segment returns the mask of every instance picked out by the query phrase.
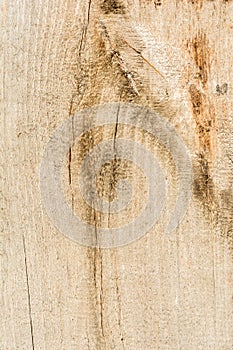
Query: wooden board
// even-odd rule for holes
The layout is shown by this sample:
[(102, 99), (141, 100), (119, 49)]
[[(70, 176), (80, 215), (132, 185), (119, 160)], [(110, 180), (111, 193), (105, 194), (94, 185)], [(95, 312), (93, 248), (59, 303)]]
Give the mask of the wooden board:
[[(224, 0), (163, 0), (159, 1), (141, 0), (92, 0), (21, 1), (1, 0), (1, 183), (0, 187), (1, 203), (1, 327), (0, 350), (54, 349), (107, 350), (113, 349), (138, 350), (191, 350), (204, 349), (229, 350), (233, 348), (232, 332), (233, 318), (232, 308), (233, 160), (232, 66), (233, 2)], [(55, 164), (60, 155), (60, 146), (68, 147), (61, 172), (61, 190), (72, 214), (93, 228), (73, 232), (64, 224), (60, 202), (49, 201), (50, 195), (43, 199), (43, 190), (48, 182), (41, 180), (41, 164), (50, 140), (59, 128), (76, 120), (75, 127), (68, 136), (62, 132), (56, 141), (51, 164)], [(154, 167), (148, 160), (153, 155), (163, 171), (166, 187), (166, 198), (159, 217), (149, 229), (146, 222), (130, 231), (130, 242), (111, 242), (107, 248), (101, 242), (102, 232), (109, 233), (112, 228), (123, 227), (133, 220), (143, 211), (151, 189), (150, 185)], [(88, 177), (97, 163), (101, 165), (96, 179), (97, 193), (101, 198), (100, 205), (115, 201), (119, 192), (134, 195), (132, 207), (124, 212), (99, 214), (84, 202), (77, 190), (78, 174), (81, 164), (96, 145), (108, 141), (113, 143), (109, 150), (111, 160), (101, 162), (101, 153), (92, 156), (89, 168), (84, 168), (83, 183), (87, 194), (89, 189)], [(183, 178), (189, 185), (188, 175), (180, 171), (187, 156), (192, 166), (192, 196), (179, 223), (169, 235), (165, 229), (174, 212), (177, 197)], [(117, 117), (116, 106), (122, 111), (119, 119), (106, 125), (106, 119), (102, 119), (102, 125), (98, 125), (103, 107), (107, 118)], [(178, 137), (185, 150), (184, 158), (178, 153), (178, 165), (174, 160), (177, 150), (174, 135)], [(157, 186), (158, 192), (154, 198), (156, 210), (162, 202), (163, 186)], [(113, 146), (126, 139), (125, 157)], [(96, 244), (84, 239), (91, 232), (101, 238)], [(142, 145), (149, 153), (148, 159), (137, 153), (137, 145)], [(130, 119), (130, 125), (123, 124), (135, 108), (140, 108), (140, 113)], [(135, 152), (131, 160), (127, 159), (129, 144)], [(53, 217), (49, 212), (54, 203), (57, 207)], [(46, 176), (53, 178), (53, 174), (46, 169)], [(80, 128), (81, 132), (77, 140), (76, 128)], [(83, 234), (84, 242), (78, 240)], [(144, 167), (149, 177), (143, 173)]]

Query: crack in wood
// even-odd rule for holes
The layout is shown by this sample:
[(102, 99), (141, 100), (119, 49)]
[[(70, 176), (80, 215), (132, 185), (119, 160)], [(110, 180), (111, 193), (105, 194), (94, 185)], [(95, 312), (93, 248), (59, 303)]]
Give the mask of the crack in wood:
[(82, 34), (79, 50), (79, 56), (80, 56), (84, 48), (85, 38), (86, 40), (87, 30), (89, 25), (90, 19), (90, 14), (91, 4), (92, 0), (89, 0), (88, 6), (87, 17), (87, 22), (83, 29)]
[(34, 342), (34, 333), (32, 317), (31, 306), (31, 297), (30, 293), (29, 278), (28, 273), (27, 258), (26, 249), (25, 238), (23, 234), (23, 246), (24, 256), (25, 270), (26, 278), (27, 288), (28, 304), (29, 314), (30, 328), (31, 338), (32, 348), (33, 350), (35, 349)]

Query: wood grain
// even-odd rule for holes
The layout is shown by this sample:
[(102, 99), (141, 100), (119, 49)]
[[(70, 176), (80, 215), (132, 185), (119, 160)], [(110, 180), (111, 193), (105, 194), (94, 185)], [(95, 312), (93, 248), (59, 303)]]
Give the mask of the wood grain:
[[(202, 349), (231, 350), (233, 346), (232, 335), (232, 237), (233, 231), (232, 150), (233, 117), (232, 110), (232, 60), (233, 2), (220, 0), (208, 1), (169, 0), (153, 1), (148, 0), (94, 1), (81, 0), (23, 1), (2, 0), (1, 7), (1, 157), (1, 308), (2, 312), (0, 346), (1, 350), (26, 349), (76, 349), (107, 350), (114, 349), (139, 350), (172, 349), (193, 350)], [(147, 235), (129, 245), (113, 249), (84, 247), (68, 239), (53, 226), (42, 205), (40, 191), (40, 163), (47, 144), (56, 127), (81, 109), (109, 102), (126, 102), (148, 107), (159, 113), (174, 127), (189, 151), (192, 158), (194, 175), (193, 196), (185, 218), (173, 235), (165, 236), (162, 222), (158, 223)], [(76, 166), (74, 148), (64, 180), (69, 188), (69, 170), (75, 173)], [(162, 149), (160, 154), (168, 173), (172, 168)], [(106, 169), (109, 183), (117, 168)], [(102, 187), (100, 191), (111, 193), (111, 189)]]

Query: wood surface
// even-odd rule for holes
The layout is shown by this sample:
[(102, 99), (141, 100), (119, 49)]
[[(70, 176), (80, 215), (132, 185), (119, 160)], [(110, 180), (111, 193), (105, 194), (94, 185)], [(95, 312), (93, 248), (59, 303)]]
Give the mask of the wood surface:
[[(0, 205), (1, 221), (1, 325), (0, 350), (54, 349), (107, 350), (194, 350), (200, 349), (233, 350), (232, 316), (233, 198), (233, 105), (232, 101), (233, 2), (225, 0), (118, 0), (31, 0), (1, 0), (1, 166)], [(171, 235), (165, 235), (164, 224), (171, 214), (164, 211), (163, 216), (151, 230), (141, 238), (121, 247), (109, 248), (83, 246), (67, 237), (57, 229), (47, 214), (41, 199), (40, 184), (40, 165), (46, 146), (57, 127), (76, 113), (87, 108), (112, 102), (136, 104), (152, 110), (173, 126), (190, 154), (193, 172), (193, 186), (192, 197), (183, 221)], [(71, 206), (76, 211), (77, 201), (74, 177), (77, 171), (79, 151), (87, 151), (101, 139), (114, 137), (114, 129), (94, 129), (69, 151), (63, 177), (64, 191)], [(100, 193), (108, 199), (115, 195), (116, 185), (119, 178), (140, 176), (134, 185), (136, 193), (135, 213), (144, 199), (137, 191), (141, 188), (140, 169), (113, 160), (102, 169), (97, 182)], [(175, 195), (175, 173), (165, 150), (157, 148), (157, 155), (164, 167), (172, 193), (167, 205), (168, 209)], [(154, 148), (154, 141), (140, 132), (119, 130), (126, 137), (130, 137), (136, 142), (146, 142), (148, 147)], [(95, 217), (93, 225), (98, 225), (102, 218)], [(127, 216), (117, 218), (119, 226)]]

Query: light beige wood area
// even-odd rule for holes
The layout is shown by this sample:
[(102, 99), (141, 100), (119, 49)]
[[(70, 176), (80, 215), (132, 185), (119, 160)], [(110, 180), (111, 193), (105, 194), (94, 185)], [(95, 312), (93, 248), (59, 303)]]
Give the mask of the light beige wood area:
[[(159, 1), (141, 0), (91, 0), (43, 0), (23, 1), (1, 0), (1, 188), (1, 327), (0, 350), (30, 349), (79, 350), (179, 350), (229, 350), (233, 349), (232, 318), (233, 194), (233, 114), (232, 110), (233, 42), (233, 2), (225, 0), (163, 0)], [(164, 224), (170, 214), (165, 211), (161, 220), (143, 237), (125, 246), (107, 249), (82, 246), (66, 237), (54, 225), (45, 211), (40, 192), (40, 166), (45, 148), (56, 128), (71, 116), (85, 108), (112, 102), (127, 102), (150, 108), (173, 126), (187, 149), (192, 161), (193, 175), (193, 194), (184, 219), (171, 235), (165, 235)], [(75, 159), (78, 146), (77, 142), (67, 159), (68, 163), (63, 178), (64, 190), (71, 208), (75, 184), (68, 177), (75, 174), (77, 163)], [(99, 176), (100, 190), (105, 198), (111, 197), (111, 183), (115, 167), (107, 164)], [(169, 182), (168, 189), (175, 191), (174, 170), (163, 150), (156, 149)], [(113, 130), (99, 130), (95, 133), (86, 135), (88, 144), (113, 136)], [(136, 141), (144, 140), (151, 147), (150, 135), (142, 136), (140, 130), (130, 135)], [(140, 170), (133, 165), (128, 171), (141, 177)], [(139, 211), (142, 198), (138, 196), (134, 210)], [(125, 177), (117, 164), (119, 177)]]

